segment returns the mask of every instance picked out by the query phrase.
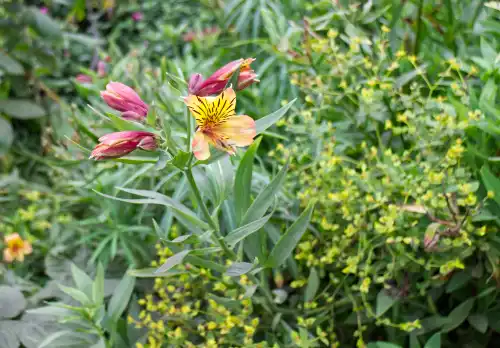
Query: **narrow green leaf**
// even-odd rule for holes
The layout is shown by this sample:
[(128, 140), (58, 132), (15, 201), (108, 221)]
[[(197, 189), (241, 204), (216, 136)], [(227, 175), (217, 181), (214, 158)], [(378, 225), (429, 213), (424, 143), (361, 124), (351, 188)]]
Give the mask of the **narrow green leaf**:
[(97, 267), (97, 270), (95, 278), (93, 283), (92, 290), (92, 299), (95, 305), (100, 305), (103, 303), (104, 299), (104, 269), (101, 263), (99, 263)]
[(393, 306), (396, 301), (396, 299), (386, 294), (386, 292), (383, 288), (378, 294), (377, 296), (376, 305), (376, 316), (379, 317), (382, 315)]
[(421, 74), (425, 72), (427, 65), (425, 64), (421, 66), (416, 68), (416, 69), (406, 73), (398, 77), (395, 81), (394, 86), (398, 89), (404, 86), (416, 77)]
[(313, 300), (319, 288), (320, 282), (319, 276), (315, 268), (313, 267), (310, 272), (307, 282), (307, 286), (306, 287), (304, 300), (305, 302), (309, 302)]
[(441, 346), (441, 332), (437, 332), (427, 341), (424, 347), (425, 348), (440, 348)]
[(6, 114), (14, 118), (21, 119), (33, 119), (42, 117), (46, 115), (45, 111), (42, 107), (30, 100), (26, 99), (5, 99), (0, 101), (0, 110)]
[(446, 287), (446, 293), (451, 293), (461, 288), (467, 284), (472, 278), (472, 276), (470, 272), (464, 271), (459, 271), (461, 272), (456, 272), (452, 277), (448, 283)]
[(472, 298), (462, 303), (453, 310), (448, 316), (448, 323), (443, 327), (442, 331), (446, 333), (453, 330), (459, 326), (465, 321), (473, 307), (475, 302), (475, 298)]
[(254, 157), (262, 138), (258, 137), (254, 142), (247, 150), (241, 160), (236, 172), (234, 183), (234, 206), (237, 223), (239, 223), (248, 209), (251, 203), (251, 196), (252, 178)]
[(11, 146), (13, 142), (14, 138), (14, 131), (10, 122), (1, 116), (0, 117), (0, 156), (1, 156), (7, 152)]
[(77, 289), (69, 287), (64, 286), (59, 284), (59, 288), (65, 293), (80, 303), (85, 305), (90, 303), (89, 299), (85, 293)]
[(264, 226), (270, 218), (271, 218), (272, 214), (268, 214), (262, 218), (249, 223), (234, 230), (227, 235), (224, 239), (225, 243), (233, 247), (239, 242), (243, 240), (250, 235), (254, 233)]
[(311, 203), (308, 206), (295, 222), (278, 241), (274, 247), (266, 263), (270, 267), (278, 267), (283, 264), (293, 251), (307, 229), (315, 205)]
[(247, 273), (253, 268), (253, 264), (245, 262), (233, 262), (226, 271), (224, 275), (231, 276), (239, 276)]
[(500, 181), (489, 169), (486, 165), (483, 165), (483, 166), (480, 171), (481, 177), (483, 182), (485, 186), (488, 191), (492, 191), (494, 194), (494, 199), (496, 203), (500, 206)]
[(192, 250), (184, 250), (180, 252), (175, 254), (167, 259), (165, 263), (157, 269), (156, 273), (161, 273), (166, 272), (172, 268), (180, 264), (181, 264), (184, 259), (191, 251)]
[(253, 202), (249, 208), (244, 216), (240, 225), (244, 225), (248, 224), (253, 221), (257, 220), (263, 217), (266, 212), (273, 202), (275, 196), (280, 190), (285, 178), (286, 173), (288, 169), (288, 161), (273, 179), (259, 194)]
[(127, 274), (133, 277), (142, 278), (147, 278), (166, 277), (170, 277), (175, 276), (186, 273), (185, 271), (180, 271), (172, 270), (172, 269), (166, 272), (160, 273), (156, 273), (157, 268), (145, 268), (143, 269), (134, 269), (127, 271)]
[(6, 74), (13, 75), (20, 75), (24, 74), (24, 69), (22, 65), (16, 60), (7, 55), (5, 52), (0, 52), (0, 69), (4, 70)]
[(209, 228), (208, 224), (199, 219), (196, 214), (182, 204), (175, 200), (167, 196), (158, 193), (153, 191), (143, 190), (139, 190), (123, 188), (118, 188), (119, 190), (137, 195), (148, 198), (146, 199), (125, 199), (105, 194), (95, 191), (97, 193), (102, 196), (116, 200), (130, 203), (139, 204), (158, 204), (166, 206), (172, 208), (175, 213), (180, 216), (184, 218), (195, 225), (204, 230), (208, 230)]
[(110, 300), (108, 308), (108, 313), (110, 317), (113, 322), (117, 322), (127, 306), (133, 291), (135, 283), (135, 278), (129, 275), (125, 275), (121, 280), (114, 292)]
[(469, 324), (481, 333), (485, 333), (488, 327), (488, 319), (486, 315), (482, 314), (472, 314), (467, 317)]
[(47, 38), (56, 39), (62, 39), (62, 31), (60, 25), (48, 15), (43, 13), (37, 8), (31, 8), (31, 14), (33, 18), (33, 25), (35, 30), (41, 35)]
[(261, 118), (256, 121), (256, 128), (257, 134), (259, 134), (263, 132), (274, 124), (284, 116), (285, 114), (291, 107), (296, 100), (297, 99), (293, 99), (293, 100), (281, 108), (274, 112)]

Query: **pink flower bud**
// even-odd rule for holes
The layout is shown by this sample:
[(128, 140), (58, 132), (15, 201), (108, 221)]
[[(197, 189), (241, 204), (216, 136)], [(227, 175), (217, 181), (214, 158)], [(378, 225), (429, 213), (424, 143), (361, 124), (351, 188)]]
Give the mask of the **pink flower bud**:
[(42, 6), (44, 7), (40, 7), (39, 11), (43, 14), (48, 14), (49, 12), (49, 11), (48, 7)]
[(92, 77), (88, 75), (84, 74), (78, 74), (75, 78), (77, 82), (82, 83), (92, 83)]
[(97, 65), (97, 72), (99, 77), (104, 77), (106, 74), (106, 64), (105, 62), (100, 60)]
[(157, 147), (155, 136), (153, 133), (142, 131), (121, 131), (123, 132), (118, 132), (107, 134), (99, 138), (99, 144), (94, 149), (91, 154), (90, 159), (99, 160), (122, 157), (139, 148), (144, 150), (151, 151), (155, 150)]
[(195, 95), (202, 97), (221, 93), (224, 89), (234, 73), (240, 69), (240, 74), (238, 80), (237, 90), (241, 90), (249, 86), (253, 83), (258, 81), (256, 78), (257, 76), (254, 71), (250, 68), (250, 64), (256, 59), (252, 58), (249, 58), (247, 59), (239, 59), (231, 62), (219, 69), (203, 82), (201, 79), (201, 75), (198, 74), (192, 75), (189, 84), (189, 93)]
[(119, 82), (109, 82), (106, 87), (106, 91), (102, 91), (101, 95), (105, 102), (113, 109), (126, 113), (126, 117), (130, 117), (130, 115), (135, 114), (133, 119), (142, 120), (146, 118), (149, 108), (147, 104), (143, 102), (137, 93), (131, 88)]
[(192, 94), (199, 89), (199, 85), (203, 82), (203, 77), (201, 74), (197, 73), (192, 75), (191, 75), (188, 86), (189, 93)]
[(138, 12), (134, 12), (131, 16), (133, 20), (137, 22), (142, 20), (143, 19), (143, 15), (142, 12), (136, 11)]

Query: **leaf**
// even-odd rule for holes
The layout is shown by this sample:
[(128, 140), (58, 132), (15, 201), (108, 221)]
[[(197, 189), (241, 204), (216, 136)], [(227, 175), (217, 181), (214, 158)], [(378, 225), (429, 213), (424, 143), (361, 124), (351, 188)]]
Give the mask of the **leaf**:
[(42, 117), (46, 115), (45, 110), (37, 104), (30, 100), (26, 99), (7, 99), (3, 100), (0, 100), (0, 110), (9, 116), (19, 119), (33, 119)]
[(376, 342), (371, 342), (365, 347), (368, 348), (402, 348), (401, 346), (391, 343), (387, 342), (380, 341)]
[(461, 288), (467, 284), (472, 278), (472, 276), (470, 272), (463, 271), (459, 271), (454, 274), (448, 283), (446, 289), (446, 293), (451, 293)]
[(484, 164), (480, 171), (481, 177), (483, 182), (485, 186), (488, 191), (492, 191), (494, 194), (494, 199), (497, 204), (500, 205), (500, 181), (496, 176), (492, 174), (488, 167)]
[(315, 205), (311, 202), (307, 207), (293, 224), (278, 241), (274, 247), (266, 263), (267, 266), (272, 267), (278, 267), (283, 264), (293, 251), (307, 229)]
[(241, 225), (245, 225), (251, 222), (259, 219), (263, 217), (266, 212), (273, 202), (274, 197), (280, 190), (285, 178), (286, 173), (288, 169), (288, 161), (283, 167), (267, 186), (262, 190), (250, 206), (242, 220)]
[(176, 276), (182, 274), (187, 273), (183, 271), (172, 270), (162, 273), (155, 273), (157, 269), (155, 268), (145, 268), (143, 269), (134, 269), (127, 271), (127, 274), (133, 277), (142, 278), (146, 278), (167, 277)]
[(428, 340), (424, 346), (424, 348), (440, 348), (441, 346), (441, 332), (437, 332)]
[(462, 303), (453, 310), (448, 316), (448, 323), (443, 327), (442, 331), (446, 333), (453, 330), (462, 324), (466, 319), (474, 305), (475, 300), (476, 299), (472, 298)]
[(1, 116), (0, 117), (0, 156), (4, 155), (9, 149), (14, 139), (14, 132), (10, 122)]
[(154, 191), (144, 190), (139, 190), (123, 188), (118, 188), (119, 190), (137, 195), (144, 197), (147, 197), (147, 199), (126, 199), (113, 196), (94, 191), (102, 196), (116, 200), (130, 203), (139, 204), (158, 204), (166, 206), (172, 208), (178, 216), (183, 218), (195, 225), (204, 230), (208, 230), (209, 228), (208, 224), (204, 222), (197, 217), (195, 213), (179, 202), (167, 196), (161, 194)]
[(0, 347), (5, 348), (18, 348), (20, 345), (19, 339), (16, 333), (16, 327), (20, 326), (18, 321), (9, 320), (0, 321)]
[(274, 112), (259, 119), (255, 122), (256, 124), (256, 128), (257, 134), (259, 134), (263, 132), (282, 118), (285, 114), (291, 107), (296, 100), (297, 99), (293, 99), (293, 100), (281, 108)]
[(62, 32), (59, 24), (50, 17), (42, 12), (37, 8), (31, 8), (31, 14), (33, 17), (33, 22), (32, 24), (38, 33), (44, 37), (58, 39), (62, 38)]
[(87, 295), (83, 292), (77, 289), (65, 286), (58, 284), (59, 288), (65, 293), (77, 301), (84, 305), (91, 303)]
[(425, 64), (421, 66), (416, 68), (416, 69), (406, 73), (398, 77), (395, 81), (394, 85), (396, 89), (398, 89), (404, 86), (412, 80), (421, 73), (424, 73), (426, 69), (427, 65)]
[(309, 302), (313, 300), (319, 288), (320, 282), (318, 274), (315, 268), (313, 267), (310, 272), (307, 282), (307, 284), (305, 292), (305, 296), (304, 300), (305, 302)]
[(268, 222), (272, 215), (273, 214), (269, 214), (259, 219), (238, 228), (230, 232), (224, 239), (225, 243), (232, 247), (250, 235), (254, 233), (264, 226)]
[(84, 271), (79, 268), (73, 263), (71, 263), (71, 271), (72, 277), (75, 283), (76, 287), (86, 293), (91, 289), (93, 281), (92, 280)]
[(165, 272), (174, 267), (180, 264), (183, 260), (190, 252), (190, 250), (184, 250), (168, 258), (165, 263), (156, 270), (156, 273), (161, 273)]
[(25, 308), (27, 303), (22, 292), (18, 288), (2, 285), (0, 285), (0, 318), (12, 318), (18, 316)]
[(237, 223), (239, 223), (248, 209), (251, 203), (251, 196), (252, 178), (254, 157), (262, 138), (258, 137), (254, 142), (247, 150), (241, 160), (237, 169), (234, 184), (234, 206)]
[(5, 71), (6, 74), (15, 75), (20, 75), (24, 74), (24, 69), (22, 65), (16, 60), (12, 58), (5, 53), (1, 51), (0, 52), (0, 68)]
[(247, 273), (253, 268), (253, 264), (245, 262), (233, 262), (227, 270), (226, 269), (225, 275), (230, 276), (239, 276)]
[(486, 331), (488, 327), (488, 319), (486, 315), (482, 314), (472, 314), (467, 317), (469, 324), (475, 328), (479, 332), (484, 334)]
[(387, 294), (385, 289), (381, 289), (377, 296), (376, 305), (376, 316), (379, 317), (389, 310), (394, 304), (394, 303), (398, 300), (388, 295)]
[(496, 57), (497, 53), (494, 47), (482, 36), (481, 35), (480, 42), (480, 47), (483, 58), (490, 62), (494, 62)]
[(103, 267), (101, 263), (99, 263), (97, 267), (96, 275), (93, 283), (92, 292), (92, 299), (94, 304), (97, 305), (102, 305), (104, 300), (104, 271)]
[(110, 317), (113, 322), (117, 322), (120, 317), (126, 308), (129, 302), (131, 296), (134, 289), (135, 283), (135, 278), (129, 275), (125, 275), (121, 280), (114, 292), (110, 300), (108, 307), (108, 313)]
[(191, 154), (187, 152), (180, 150), (178, 152), (172, 160), (171, 163), (176, 167), (182, 170), (186, 167), (187, 164), (191, 157)]

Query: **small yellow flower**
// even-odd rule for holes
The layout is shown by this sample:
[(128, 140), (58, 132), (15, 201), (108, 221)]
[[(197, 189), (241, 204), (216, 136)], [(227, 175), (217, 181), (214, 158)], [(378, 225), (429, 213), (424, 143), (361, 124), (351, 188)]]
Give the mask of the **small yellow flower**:
[(232, 88), (228, 88), (214, 99), (206, 97), (199, 97), (194, 95), (190, 95), (184, 99), (187, 106), (196, 120), (197, 128), (192, 144), (194, 156), (199, 160), (207, 160), (210, 156), (209, 144), (232, 155), (236, 153), (236, 147), (243, 147), (252, 144), (256, 133), (255, 121), (250, 117), (246, 115), (235, 115), (236, 99), (236, 94)]
[(5, 236), (4, 240), (5, 244), (5, 248), (3, 253), (3, 257), (4, 261), (9, 263), (15, 260), (22, 262), (24, 261), (24, 256), (32, 253), (32, 248), (31, 243), (22, 239), (18, 233), (13, 233)]
[(388, 33), (392, 30), (390, 28), (384, 25), (382, 27), (382, 31), (386, 33)]

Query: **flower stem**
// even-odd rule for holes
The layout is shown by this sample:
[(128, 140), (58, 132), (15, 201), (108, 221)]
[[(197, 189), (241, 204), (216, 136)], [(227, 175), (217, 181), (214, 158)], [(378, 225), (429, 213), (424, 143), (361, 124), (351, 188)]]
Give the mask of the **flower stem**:
[(186, 152), (191, 152), (191, 117), (187, 109), (185, 109), (186, 119), (186, 123), (187, 131), (186, 136), (187, 134), (186, 141), (187, 141), (186, 148)]
[(236, 255), (224, 242), (217, 223), (213, 219), (205, 203), (204, 202), (200, 192), (193, 175), (191, 166), (189, 165), (185, 172), (186, 176), (196, 200), (201, 209), (203, 214), (209, 225), (215, 232), (215, 238), (214, 238), (219, 245), (222, 249), (232, 260), (236, 260)]

